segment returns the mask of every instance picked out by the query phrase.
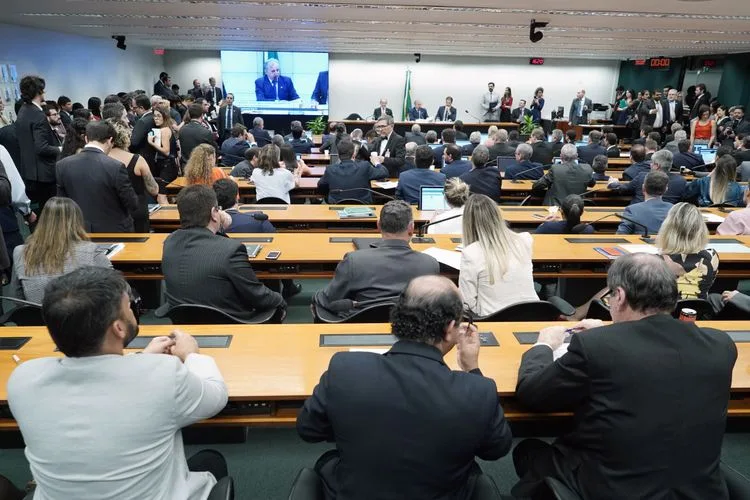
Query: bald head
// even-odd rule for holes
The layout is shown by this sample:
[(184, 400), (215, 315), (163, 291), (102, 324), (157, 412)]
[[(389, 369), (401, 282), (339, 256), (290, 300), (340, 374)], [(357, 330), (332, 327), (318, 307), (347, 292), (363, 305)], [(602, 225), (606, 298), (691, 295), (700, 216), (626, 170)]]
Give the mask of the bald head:
[(421, 342), (433, 345), (440, 344), (446, 339), (446, 333), (455, 328), (460, 324), (463, 308), (463, 301), (458, 289), (453, 282), (444, 277), (436, 275), (429, 275), (415, 278), (410, 282), (400, 296), (398, 301), (391, 313), (392, 333), (399, 339)]

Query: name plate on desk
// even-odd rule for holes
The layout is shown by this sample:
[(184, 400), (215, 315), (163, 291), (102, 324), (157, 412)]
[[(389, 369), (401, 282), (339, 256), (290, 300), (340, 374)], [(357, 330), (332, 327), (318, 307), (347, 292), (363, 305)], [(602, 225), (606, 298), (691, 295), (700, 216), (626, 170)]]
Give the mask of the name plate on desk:
[(240, 211), (274, 211), (272, 210), (281, 211), (289, 209), (287, 206), (273, 205), (243, 205), (239, 207)]
[[(538, 338), (539, 332), (513, 332), (514, 335), (519, 343), (523, 345), (528, 345), (535, 344)], [(735, 343), (745, 343), (750, 342), (750, 331), (725, 331)], [(564, 343), (570, 343), (570, 336), (566, 336)]]
[(353, 242), (353, 238), (351, 237), (330, 237), (329, 239), (329, 243), (351, 243)]
[[(344, 210), (350, 207), (344, 206), (331, 206), (330, 205), (329, 210), (336, 211), (340, 211)], [(362, 209), (366, 208), (372, 210), (376, 210), (376, 207), (372, 206), (359, 206), (359, 205), (355, 208)]]
[[(392, 334), (372, 333), (362, 333), (360, 334), (321, 334), (319, 344), (322, 347), (350, 347), (373, 346), (390, 346), (398, 340)], [(482, 346), (499, 346), (499, 342), (492, 332), (479, 332), (480, 341)]]
[(617, 243), (626, 244), (630, 242), (626, 239), (622, 238), (565, 238), (566, 241), (570, 243), (578, 244), (578, 243), (582, 244), (613, 243)]
[(18, 350), (23, 346), (29, 341), (31, 337), (0, 337), (0, 350)]
[[(709, 238), (709, 244), (738, 244), (742, 245), (743, 243), (742, 241), (732, 238)], [(640, 239), (646, 243), (651, 244), (655, 243), (656, 239), (651, 237), (647, 238), (641, 237)]]
[[(203, 336), (199, 335), (194, 335), (199, 347), (202, 348), (228, 348), (231, 344), (233, 336), (231, 335), (207, 335)], [(125, 347), (129, 349), (143, 349), (156, 337), (152, 336), (138, 336)]]
[(273, 242), (273, 237), (249, 237), (247, 238), (238, 238), (238, 240), (244, 243), (262, 243)]
[(149, 237), (135, 237), (124, 236), (120, 237), (91, 237), (90, 240), (97, 243), (140, 243), (148, 241)]

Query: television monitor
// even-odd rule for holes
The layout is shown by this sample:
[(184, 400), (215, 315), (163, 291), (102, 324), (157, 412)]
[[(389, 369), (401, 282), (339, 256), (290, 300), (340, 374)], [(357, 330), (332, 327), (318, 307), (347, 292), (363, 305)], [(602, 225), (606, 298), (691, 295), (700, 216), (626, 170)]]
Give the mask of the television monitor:
[(439, 187), (435, 186), (420, 186), (420, 196), (418, 209), (427, 211), (438, 210), (447, 210), (449, 207), (445, 198), (445, 188), (442, 186)]
[(235, 51), (223, 50), (221, 54), (221, 64), (222, 82), (226, 91), (234, 95), (234, 104), (244, 112), (269, 115), (327, 115), (329, 106), (328, 83), (328, 67), (329, 57), (327, 53), (282, 52), (272, 51)]
[(693, 147), (693, 152), (700, 155), (703, 151), (708, 150), (710, 149), (708, 145), (706, 144), (695, 144)]

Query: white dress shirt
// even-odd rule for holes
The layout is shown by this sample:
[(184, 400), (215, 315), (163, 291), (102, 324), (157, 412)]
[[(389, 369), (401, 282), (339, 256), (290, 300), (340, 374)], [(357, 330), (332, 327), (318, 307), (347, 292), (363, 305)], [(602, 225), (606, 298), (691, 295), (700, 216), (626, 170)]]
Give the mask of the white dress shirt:
[(33, 500), (54, 500), (65, 499), (88, 500), (116, 499), (121, 500), (205, 500), (217, 480), (208, 472), (190, 472), (187, 467), (181, 432), (182, 428), (215, 415), (226, 405), (228, 394), (222, 377), (213, 359), (205, 355), (190, 354), (184, 364), (175, 356), (142, 353), (138, 355), (104, 355), (79, 358), (40, 358), (24, 362), (13, 371), (8, 382), (8, 402), (26, 442), (26, 455), (37, 487)]
[(25, 184), (12, 158), (5, 147), (0, 144), (0, 162), (4, 167), (11, 185), (12, 203), (13, 207), (17, 209), (26, 216), (31, 212), (30, 205), (31, 201), (26, 194), (25, 188)]
[(660, 102), (656, 102), (655, 105), (656, 105), (655, 110), (656, 108), (655, 121), (654, 119), (653, 129), (657, 129), (662, 127), (663, 123), (663, 108)]

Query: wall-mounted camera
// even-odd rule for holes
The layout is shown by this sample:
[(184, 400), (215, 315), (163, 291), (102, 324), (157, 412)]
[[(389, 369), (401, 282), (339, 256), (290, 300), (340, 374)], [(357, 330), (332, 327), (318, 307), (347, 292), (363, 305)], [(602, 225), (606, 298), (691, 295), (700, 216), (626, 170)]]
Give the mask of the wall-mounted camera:
[(415, 61), (417, 63), (419, 63), (421, 61), (422, 55), (421, 53), (414, 53)]
[(546, 22), (537, 22), (533, 18), (530, 23), (530, 33), (529, 37), (531, 42), (534, 43), (540, 42), (545, 35), (540, 31), (536, 31), (537, 29), (546, 27), (550, 23)]

